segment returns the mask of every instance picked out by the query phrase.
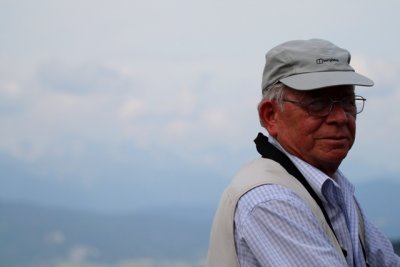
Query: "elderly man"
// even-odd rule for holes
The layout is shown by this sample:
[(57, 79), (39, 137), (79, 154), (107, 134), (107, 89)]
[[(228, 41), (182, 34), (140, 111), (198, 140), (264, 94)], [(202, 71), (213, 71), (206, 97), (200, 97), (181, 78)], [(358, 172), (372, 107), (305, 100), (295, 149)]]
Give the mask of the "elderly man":
[(366, 219), (354, 196), (354, 187), (339, 169), (341, 163), (353, 145), (355, 138), (357, 114), (363, 111), (365, 98), (355, 94), (355, 86), (372, 86), (373, 82), (366, 77), (356, 73), (350, 65), (350, 52), (324, 40), (312, 39), (286, 42), (274, 48), (267, 53), (262, 83), (263, 98), (258, 107), (260, 122), (269, 133), (269, 137), (259, 134), (255, 141), (257, 149), (262, 157), (252, 162), (242, 169), (224, 192), (213, 225), (207, 262), (207, 267), (265, 266), (400, 266), (400, 259), (394, 252), (390, 241)]

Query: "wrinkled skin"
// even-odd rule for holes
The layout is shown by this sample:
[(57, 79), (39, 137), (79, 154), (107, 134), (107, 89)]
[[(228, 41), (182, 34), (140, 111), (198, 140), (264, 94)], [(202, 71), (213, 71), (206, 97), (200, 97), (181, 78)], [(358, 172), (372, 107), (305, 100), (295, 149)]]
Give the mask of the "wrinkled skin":
[[(289, 102), (284, 102), (282, 111), (275, 101), (264, 100), (261, 104), (259, 109), (260, 117), (270, 135), (277, 139), (286, 151), (302, 159), (330, 176), (337, 170), (340, 164), (351, 148), (355, 140), (356, 124), (356, 117), (345, 112), (340, 105), (335, 104), (330, 114), (325, 117), (317, 117), (309, 115), (304, 108)], [(287, 88), (285, 91), (285, 99), (306, 101), (316, 97), (327, 96), (335, 100), (340, 99), (345, 96), (354, 95), (354, 88), (351, 86), (338, 86), (308, 91), (299, 91)]]

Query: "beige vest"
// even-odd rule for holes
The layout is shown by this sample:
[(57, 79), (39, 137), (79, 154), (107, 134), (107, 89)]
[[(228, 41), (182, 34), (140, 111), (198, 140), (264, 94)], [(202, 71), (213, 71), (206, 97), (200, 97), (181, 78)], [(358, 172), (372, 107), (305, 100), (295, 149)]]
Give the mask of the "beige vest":
[(214, 220), (211, 233), (206, 267), (240, 267), (235, 247), (234, 232), (234, 216), (237, 203), (241, 196), (250, 190), (258, 186), (266, 184), (274, 184), (283, 186), (290, 189), (298, 194), (310, 207), (328, 236), (331, 240), (332, 244), (341, 255), (343, 255), (341, 248), (334, 234), (326, 221), (322, 211), (318, 205), (301, 183), (294, 177), (292, 176), (278, 163), (269, 159), (261, 158), (252, 162), (242, 169), (235, 177), (223, 194), (217, 211)]

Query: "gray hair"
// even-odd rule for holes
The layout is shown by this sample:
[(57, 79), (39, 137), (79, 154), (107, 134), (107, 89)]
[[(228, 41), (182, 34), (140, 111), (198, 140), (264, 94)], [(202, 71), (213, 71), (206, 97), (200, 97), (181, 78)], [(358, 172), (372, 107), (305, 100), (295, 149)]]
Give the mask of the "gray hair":
[(283, 109), (283, 100), (285, 91), (287, 87), (283, 84), (279, 82), (269, 86), (269, 87), (264, 88), (262, 91), (262, 98), (259, 104), (258, 108), (259, 108), (261, 103), (265, 100), (274, 100), (277, 102), (281, 109)]
[[(285, 91), (287, 87), (283, 84), (279, 82), (278, 82), (267, 87), (262, 90), (262, 98), (259, 104), (258, 105), (258, 110), (260, 110), (261, 104), (266, 100), (275, 100), (277, 103), (282, 112), (283, 110), (283, 100)], [(260, 122), (263, 127), (265, 127), (265, 126), (260, 117)]]

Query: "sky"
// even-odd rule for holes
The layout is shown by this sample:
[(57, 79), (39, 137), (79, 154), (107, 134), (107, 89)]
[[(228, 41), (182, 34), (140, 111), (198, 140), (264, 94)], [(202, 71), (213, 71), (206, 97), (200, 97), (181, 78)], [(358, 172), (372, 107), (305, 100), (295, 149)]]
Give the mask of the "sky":
[(261, 129), (256, 109), (261, 93), (260, 85), (265, 53), (274, 46), (285, 41), (296, 39), (323, 38), (349, 50), (352, 55), (352, 67), (375, 81), (373, 88), (357, 88), (357, 93), (367, 98), (365, 110), (358, 118), (357, 138), (355, 146), (341, 167), (354, 183), (386, 179), (400, 184), (400, 145), (396, 133), (400, 132), (400, 56), (398, 35), (400, 2), (396, 0), (380, 1), (324, 1), (310, 0), (302, 1), (168, 0), (129, 1), (125, 0), (102, 1), (96, 0), (0, 0), (0, 199), (24, 201), (41, 204), (92, 209), (114, 212), (146, 208), (151, 206), (215, 204), (225, 186), (240, 167), (257, 156), (252, 140)]

